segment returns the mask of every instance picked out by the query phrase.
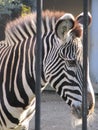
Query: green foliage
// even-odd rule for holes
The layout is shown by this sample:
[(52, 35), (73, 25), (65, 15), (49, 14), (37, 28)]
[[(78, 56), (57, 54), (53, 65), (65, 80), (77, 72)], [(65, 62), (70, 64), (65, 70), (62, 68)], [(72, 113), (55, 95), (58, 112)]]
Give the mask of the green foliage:
[(21, 7), (21, 4), (19, 0), (18, 1), (16, 0), (0, 0), (0, 14), (6, 14), (11, 15), (11, 14), (13, 10), (17, 10), (17, 14), (18, 13)]
[(29, 13), (31, 12), (31, 8), (30, 7), (26, 5), (22, 5), (22, 8), (21, 15), (24, 16)]
[(29, 7), (33, 10), (36, 10), (36, 0), (21, 0), (24, 6), (25, 5)]
[(2, 14), (6, 14), (12, 17), (14, 17), (14, 14), (17, 18), (17, 16), (22, 15), (22, 16), (29, 13), (33, 10), (36, 10), (36, 0), (0, 0), (0, 17)]
[(14, 1), (12, 0), (0, 0), (0, 5), (4, 5), (3, 6), (12, 2)]

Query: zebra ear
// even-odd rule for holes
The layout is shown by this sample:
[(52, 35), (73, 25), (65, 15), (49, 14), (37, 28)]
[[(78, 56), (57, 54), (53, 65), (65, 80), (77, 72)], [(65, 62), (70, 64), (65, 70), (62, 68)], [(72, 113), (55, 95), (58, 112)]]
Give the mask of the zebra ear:
[[(82, 13), (76, 17), (76, 21), (81, 24), (83, 25), (83, 19), (84, 15), (83, 17), (84, 14)], [(92, 17), (89, 11), (88, 14), (88, 25), (90, 25), (92, 20)]]
[(66, 13), (64, 16), (60, 17), (56, 23), (55, 30), (55, 32), (58, 38), (61, 38), (59, 39), (64, 40), (66, 35), (68, 31), (74, 27), (75, 21), (74, 16), (72, 14)]

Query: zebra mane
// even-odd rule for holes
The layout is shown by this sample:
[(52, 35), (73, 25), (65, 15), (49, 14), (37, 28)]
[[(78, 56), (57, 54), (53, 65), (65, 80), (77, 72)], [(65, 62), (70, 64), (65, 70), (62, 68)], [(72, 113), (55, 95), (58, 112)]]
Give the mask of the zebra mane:
[[(27, 16), (21, 16), (18, 18), (14, 20), (9, 22), (6, 26), (5, 30), (5, 34), (9, 32), (13, 32), (14, 31), (16, 27), (20, 25), (21, 26), (23, 26), (25, 22), (26, 23), (31, 24), (31, 23), (33, 20), (36, 24), (36, 13), (31, 13), (29, 14), (25, 15)], [(55, 20), (56, 20), (64, 14), (66, 12), (61, 11), (63, 12), (57, 11), (51, 11), (47, 10), (42, 12), (42, 17), (44, 21), (46, 17), (50, 18), (48, 19), (55, 18)]]
[(47, 17), (51, 18), (50, 19), (54, 17), (56, 20), (65, 14), (65, 12), (61, 11), (52, 11), (46, 10), (45, 12), (44, 10), (42, 14), (43, 18)]

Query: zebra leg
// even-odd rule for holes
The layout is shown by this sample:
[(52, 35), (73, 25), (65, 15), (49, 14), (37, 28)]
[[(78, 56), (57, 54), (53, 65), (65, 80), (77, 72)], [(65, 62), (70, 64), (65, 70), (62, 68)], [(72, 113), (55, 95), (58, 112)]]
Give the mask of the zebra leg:
[(33, 117), (35, 113), (35, 101), (36, 103), (35, 99), (35, 97), (31, 102), (29, 106), (29, 108), (28, 106), (26, 110), (23, 114), (23, 115), (27, 114), (26, 119), (23, 121), (24, 120), (20, 121), (20, 125), (17, 127), (18, 128), (14, 130), (28, 130), (29, 128), (29, 123), (30, 121)]

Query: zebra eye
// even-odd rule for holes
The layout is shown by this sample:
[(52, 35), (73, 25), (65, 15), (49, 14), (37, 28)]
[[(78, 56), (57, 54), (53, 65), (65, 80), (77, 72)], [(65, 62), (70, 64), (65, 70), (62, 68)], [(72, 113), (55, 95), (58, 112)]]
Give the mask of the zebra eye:
[(76, 65), (76, 60), (67, 60), (68, 63), (70, 67), (75, 67)]

